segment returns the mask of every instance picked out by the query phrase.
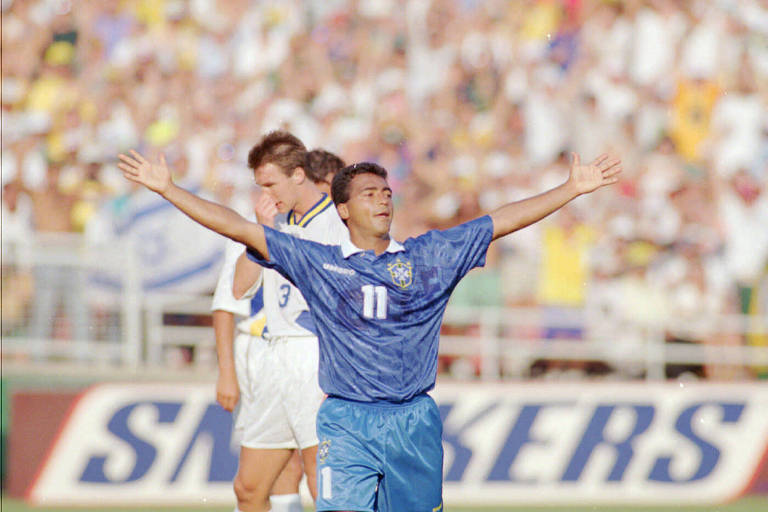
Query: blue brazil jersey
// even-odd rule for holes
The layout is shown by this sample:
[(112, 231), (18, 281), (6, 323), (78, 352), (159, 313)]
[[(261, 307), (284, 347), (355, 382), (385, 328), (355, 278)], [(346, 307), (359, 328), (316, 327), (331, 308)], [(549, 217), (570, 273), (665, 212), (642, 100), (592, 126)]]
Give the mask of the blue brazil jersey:
[(305, 240), (264, 227), (270, 259), (267, 263), (256, 250), (248, 249), (249, 257), (267, 267), (275, 269), (296, 285), (307, 300), (319, 336), (319, 385), (326, 394), (359, 401), (404, 401), (433, 388), (435, 383), (439, 334), (442, 319), (450, 294), (460, 279), (470, 270), (485, 263), (485, 255), (493, 233), (492, 219), (486, 216), (443, 231), (434, 230), (400, 244), (392, 240), (387, 251), (378, 256), (372, 251), (362, 251), (348, 242), (339, 246), (331, 246)]

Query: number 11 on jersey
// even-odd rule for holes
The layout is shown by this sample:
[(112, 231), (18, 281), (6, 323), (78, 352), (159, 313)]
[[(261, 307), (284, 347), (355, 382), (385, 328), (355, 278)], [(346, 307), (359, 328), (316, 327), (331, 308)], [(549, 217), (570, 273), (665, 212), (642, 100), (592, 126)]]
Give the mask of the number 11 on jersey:
[(370, 284), (362, 286), (363, 298), (363, 316), (366, 318), (374, 318), (374, 309), (375, 311), (375, 318), (380, 319), (386, 319), (387, 313), (387, 289), (383, 286), (375, 286)]

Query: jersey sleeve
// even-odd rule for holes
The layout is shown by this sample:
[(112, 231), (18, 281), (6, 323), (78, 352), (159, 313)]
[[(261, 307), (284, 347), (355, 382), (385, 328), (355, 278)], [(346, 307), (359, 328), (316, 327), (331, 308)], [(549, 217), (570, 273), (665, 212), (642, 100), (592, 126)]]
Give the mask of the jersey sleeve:
[(243, 294), (242, 299), (253, 299), (257, 293), (261, 289), (263, 282), (263, 273), (261, 273), (257, 279), (245, 293)]
[(493, 224), (490, 216), (484, 216), (446, 230), (437, 230), (428, 232), (424, 237), (422, 250), (428, 251), (436, 264), (445, 269), (453, 269), (450, 273), (454, 285), (473, 268), (484, 266), (488, 248), (493, 236)]
[(247, 257), (263, 266), (277, 271), (303, 292), (302, 288), (298, 283), (308, 281), (299, 277), (310, 275), (314, 266), (313, 263), (318, 260), (319, 252), (326, 246), (297, 237), (265, 226), (264, 230), (269, 254), (269, 260), (265, 260), (259, 252), (252, 248), (247, 248)]
[(232, 289), (236, 261), (245, 248), (243, 245), (232, 241), (228, 241), (225, 251), (225, 256), (213, 298), (211, 309), (212, 311), (221, 310), (245, 317), (250, 316), (250, 305), (248, 300), (238, 300), (233, 296)]

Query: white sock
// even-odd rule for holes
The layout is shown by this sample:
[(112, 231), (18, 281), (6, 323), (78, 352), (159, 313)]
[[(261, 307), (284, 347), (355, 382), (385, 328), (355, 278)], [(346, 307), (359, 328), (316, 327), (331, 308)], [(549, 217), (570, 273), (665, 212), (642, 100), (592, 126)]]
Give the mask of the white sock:
[[(234, 512), (243, 512), (236, 506), (234, 510)], [(270, 511), (266, 511), (269, 512), (273, 512), (271, 509)]]
[(295, 494), (270, 495), (270, 503), (272, 507), (272, 512), (303, 512), (303, 507), (301, 503), (300, 494)]

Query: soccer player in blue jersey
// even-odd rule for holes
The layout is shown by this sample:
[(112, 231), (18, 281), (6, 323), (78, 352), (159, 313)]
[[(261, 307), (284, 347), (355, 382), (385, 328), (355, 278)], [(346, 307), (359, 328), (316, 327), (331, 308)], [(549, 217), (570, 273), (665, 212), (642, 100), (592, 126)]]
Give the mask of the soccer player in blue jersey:
[(441, 422), (437, 407), (427, 393), (435, 384), (440, 323), (451, 292), (468, 270), (483, 265), (489, 242), (539, 221), (577, 197), (618, 181), (620, 161), (604, 155), (584, 166), (574, 154), (569, 177), (562, 185), (530, 198), (502, 206), (492, 213), (444, 231), (434, 230), (400, 244), (389, 237), (393, 213), (392, 195), (384, 168), (365, 162), (346, 167), (333, 178), (332, 193), (337, 210), (349, 229), (350, 241), (339, 246), (329, 246), (299, 239), (250, 222), (228, 208), (209, 202), (174, 185), (164, 159), (154, 166), (137, 152), (121, 156), (119, 165), (126, 178), (154, 190), (199, 223), (249, 247), (249, 255), (266, 266), (276, 269), (297, 285), (309, 304), (320, 339), (319, 381), (328, 396), (318, 414), (318, 511), (442, 511), (442, 465)]

